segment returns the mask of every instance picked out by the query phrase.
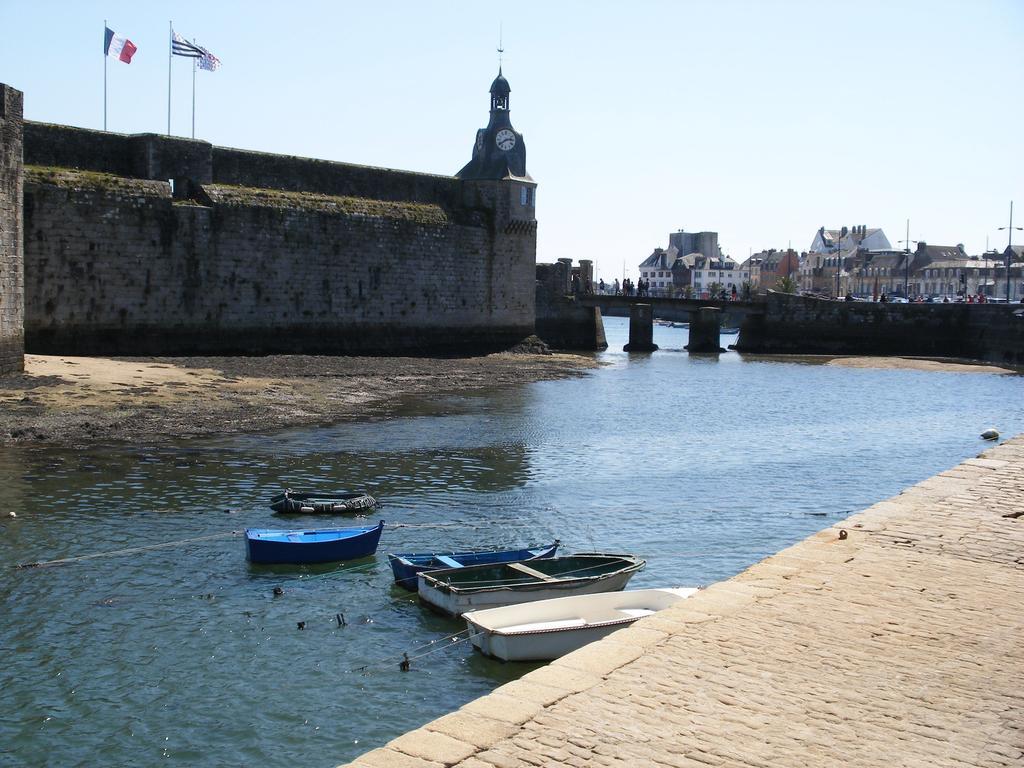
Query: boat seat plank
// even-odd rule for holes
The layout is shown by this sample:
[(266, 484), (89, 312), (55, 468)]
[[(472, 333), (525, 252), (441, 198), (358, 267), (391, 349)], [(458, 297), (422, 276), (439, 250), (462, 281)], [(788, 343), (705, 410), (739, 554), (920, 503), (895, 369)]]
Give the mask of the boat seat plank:
[(521, 563), (515, 562), (507, 564), (510, 569), (511, 569), (541, 580), (547, 582), (555, 582), (559, 581), (558, 579), (543, 573)]
[(588, 625), (587, 619), (579, 618), (570, 618), (559, 620), (543, 621), (520, 624), (497, 628), (493, 629), (497, 633), (514, 633), (547, 631), (562, 629), (582, 628)]
[(436, 560), (444, 565), (449, 568), (462, 568), (463, 565), (450, 557), (442, 555), (436, 555), (435, 558)]

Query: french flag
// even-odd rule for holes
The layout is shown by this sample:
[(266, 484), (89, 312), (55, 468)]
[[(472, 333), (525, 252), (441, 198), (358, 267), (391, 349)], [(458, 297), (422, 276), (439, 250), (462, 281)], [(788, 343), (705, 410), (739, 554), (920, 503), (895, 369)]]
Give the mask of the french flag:
[(136, 45), (129, 40), (117, 35), (109, 28), (105, 28), (105, 34), (104, 53), (108, 56), (119, 60), (125, 63), (131, 63), (132, 56), (136, 53), (137, 49)]

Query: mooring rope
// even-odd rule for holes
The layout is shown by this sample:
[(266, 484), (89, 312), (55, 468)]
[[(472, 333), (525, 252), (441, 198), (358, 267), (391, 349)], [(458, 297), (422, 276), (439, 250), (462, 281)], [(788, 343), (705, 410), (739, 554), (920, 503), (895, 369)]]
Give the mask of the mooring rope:
[[(467, 628), (443, 637), (432, 640), (427, 643), (416, 646), (402, 653), (402, 659), (399, 663), (400, 669), (406, 671), (411, 661), (419, 659), (445, 649), (453, 647), (482, 633), (473, 633)], [(395, 664), (395, 657), (389, 656), (379, 658), (348, 670), (347, 673), (364, 672), (373, 667)], [(435, 644), (451, 641), (439, 647), (431, 648)], [(419, 654), (415, 652), (425, 648), (431, 649)], [(466, 635), (464, 638), (459, 635)]]
[(150, 545), (140, 546), (78, 556), (45, 561), (23, 563), (10, 566), (16, 569), (32, 568), (68, 564), (89, 559), (124, 555), (167, 547), (241, 535), (243, 531), (237, 530), (233, 531)]

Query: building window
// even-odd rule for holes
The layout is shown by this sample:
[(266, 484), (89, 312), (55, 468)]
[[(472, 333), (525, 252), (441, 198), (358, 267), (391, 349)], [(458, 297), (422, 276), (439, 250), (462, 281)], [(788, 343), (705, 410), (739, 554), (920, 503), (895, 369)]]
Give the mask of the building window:
[(528, 205), (528, 188), (524, 186), (525, 187), (521, 187), (520, 205), (524, 207)]

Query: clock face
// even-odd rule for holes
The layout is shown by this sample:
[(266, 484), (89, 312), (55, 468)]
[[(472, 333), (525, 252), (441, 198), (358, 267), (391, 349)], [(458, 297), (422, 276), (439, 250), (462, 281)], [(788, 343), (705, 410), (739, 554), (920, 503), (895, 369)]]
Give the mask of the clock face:
[(511, 150), (515, 146), (516, 140), (515, 135), (511, 130), (503, 129), (496, 134), (496, 143), (499, 149), (503, 151)]

